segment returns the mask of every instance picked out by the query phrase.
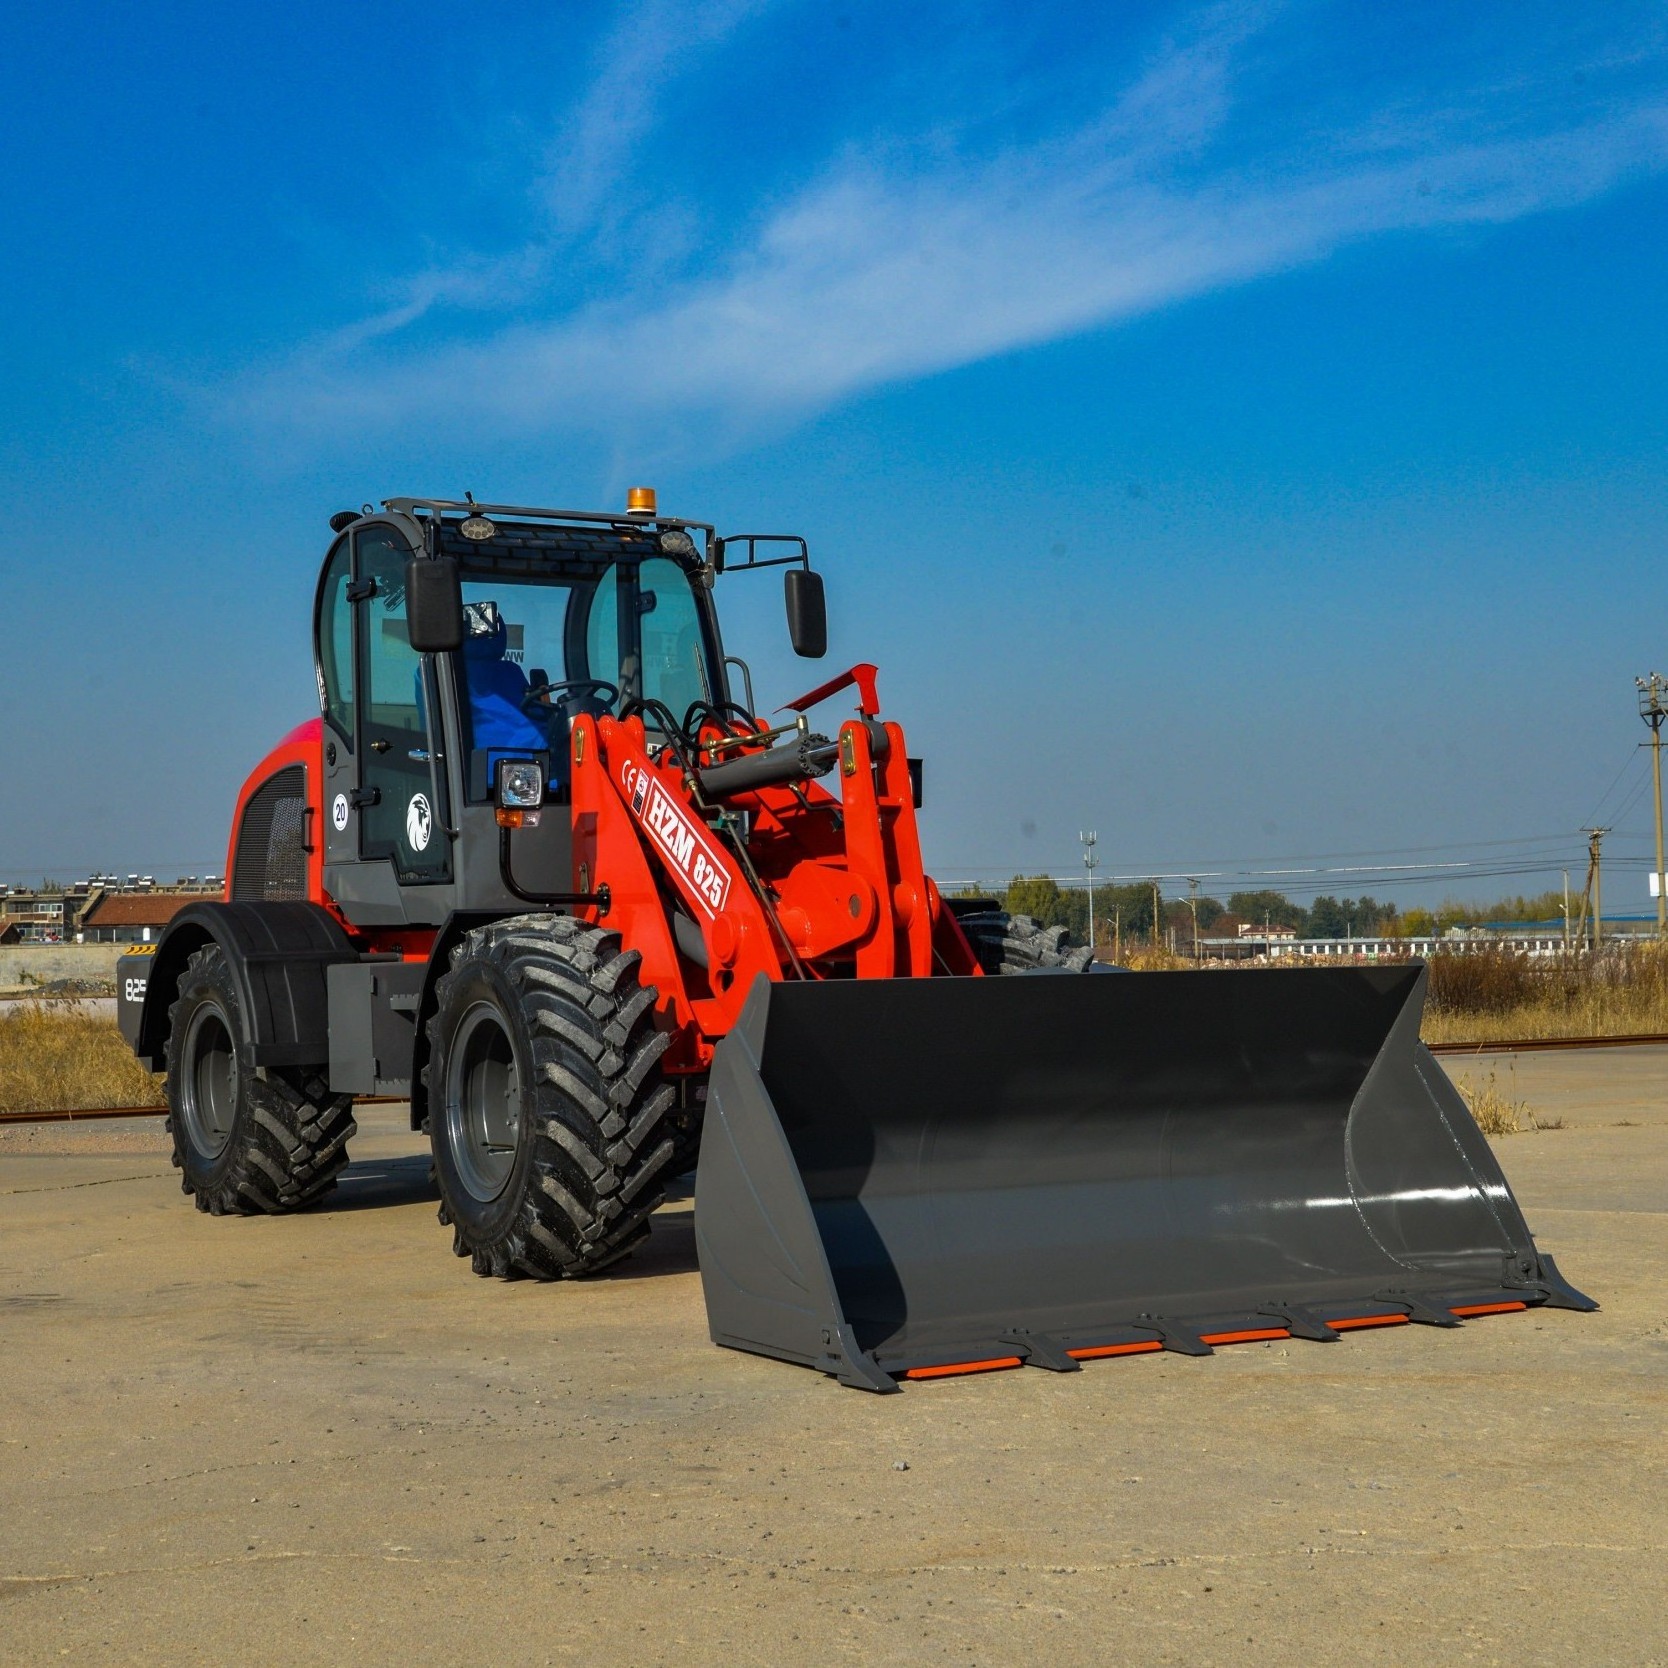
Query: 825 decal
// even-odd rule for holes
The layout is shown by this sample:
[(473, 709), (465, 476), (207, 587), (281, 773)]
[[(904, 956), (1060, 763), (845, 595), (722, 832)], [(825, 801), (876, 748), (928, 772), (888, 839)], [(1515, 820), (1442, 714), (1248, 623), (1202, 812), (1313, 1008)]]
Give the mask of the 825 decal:
[(622, 767), (621, 778), (629, 806), (679, 873), (684, 876), (699, 901), (714, 917), (725, 909), (731, 878), (727, 867), (709, 843), (703, 831), (651, 773), (629, 760)]

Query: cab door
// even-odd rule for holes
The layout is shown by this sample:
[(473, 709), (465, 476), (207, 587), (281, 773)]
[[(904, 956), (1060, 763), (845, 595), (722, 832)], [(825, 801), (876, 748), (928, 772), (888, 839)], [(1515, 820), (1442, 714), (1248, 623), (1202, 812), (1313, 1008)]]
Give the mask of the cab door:
[(410, 548), (395, 528), (371, 525), (355, 533), (354, 578), (349, 592), (356, 607), (359, 786), (354, 798), (358, 813), (359, 855), (364, 860), (390, 859), (401, 884), (439, 883), (452, 878), (443, 774), (433, 764), (429, 729), (431, 718), (438, 722), (432, 667), (411, 648), (407, 631), (404, 571)]

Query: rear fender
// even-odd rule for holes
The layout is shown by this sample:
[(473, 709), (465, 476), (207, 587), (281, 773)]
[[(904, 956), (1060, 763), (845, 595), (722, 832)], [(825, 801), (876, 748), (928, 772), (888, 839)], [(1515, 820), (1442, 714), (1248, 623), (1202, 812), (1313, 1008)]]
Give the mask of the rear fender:
[(189, 957), (211, 942), (224, 952), (238, 991), (245, 1032), (238, 1040), (240, 1053), (249, 1067), (325, 1066), (329, 1057), (326, 967), (359, 957), (339, 923), (324, 908), (309, 902), (253, 903), (200, 902), (177, 913), (159, 942), (139, 1015), (134, 1053), (154, 1071), (164, 1070), (169, 1012)]

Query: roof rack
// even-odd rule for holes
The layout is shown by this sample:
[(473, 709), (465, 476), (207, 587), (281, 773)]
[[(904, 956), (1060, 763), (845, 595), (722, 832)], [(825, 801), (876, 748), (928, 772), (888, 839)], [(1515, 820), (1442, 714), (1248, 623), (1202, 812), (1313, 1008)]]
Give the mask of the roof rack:
[(534, 519), (607, 525), (623, 528), (640, 528), (648, 526), (697, 530), (711, 537), (716, 534), (713, 524), (662, 515), (631, 515), (624, 512), (583, 511), (487, 503), (470, 500), (458, 501), (417, 498), (391, 498), (382, 501), (385, 509), (410, 515), (425, 511), (437, 519), (447, 514), (479, 515), (509, 519)]

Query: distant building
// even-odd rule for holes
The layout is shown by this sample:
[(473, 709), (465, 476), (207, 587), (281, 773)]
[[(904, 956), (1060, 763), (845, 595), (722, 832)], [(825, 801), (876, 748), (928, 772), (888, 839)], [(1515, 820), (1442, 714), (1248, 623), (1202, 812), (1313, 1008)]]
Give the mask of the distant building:
[(68, 885), (48, 884), (38, 887), (10, 887), (0, 883), (0, 944), (73, 942), (81, 940), (86, 917), (94, 904), (108, 896), (179, 896), (200, 898), (220, 895), (224, 885), (217, 875), (179, 877), (171, 886), (160, 886), (153, 876), (98, 874)]
[(1245, 940), (1264, 942), (1277, 941), (1282, 942), (1296, 938), (1296, 929), (1289, 926), (1248, 920), (1231, 912), (1222, 912), (1210, 926), (1200, 929), (1200, 943)]
[(1278, 961), (1288, 963), (1311, 959), (1363, 962), (1427, 959), (1437, 955), (1485, 954), (1498, 950), (1533, 957), (1553, 957), (1569, 952), (1560, 933), (1529, 933), (1494, 936), (1482, 935), (1403, 937), (1376, 935), (1318, 939), (1300, 939), (1252, 934), (1241, 937), (1202, 937), (1199, 941), (1199, 957), (1206, 961), (1237, 962)]
[(1242, 921), (1237, 925), (1237, 936), (1242, 939), (1251, 938), (1267, 941), (1282, 941), (1295, 940), (1297, 933), (1294, 927), (1278, 924), (1260, 925)]
[(89, 943), (150, 943), (160, 939), (162, 931), (180, 910), (204, 895), (201, 890), (193, 893), (147, 891), (139, 892), (103, 892), (93, 899), (81, 913), (78, 934), (82, 941)]
[(56, 941), (64, 936), (64, 893), (60, 890), (0, 888), (0, 943)]

